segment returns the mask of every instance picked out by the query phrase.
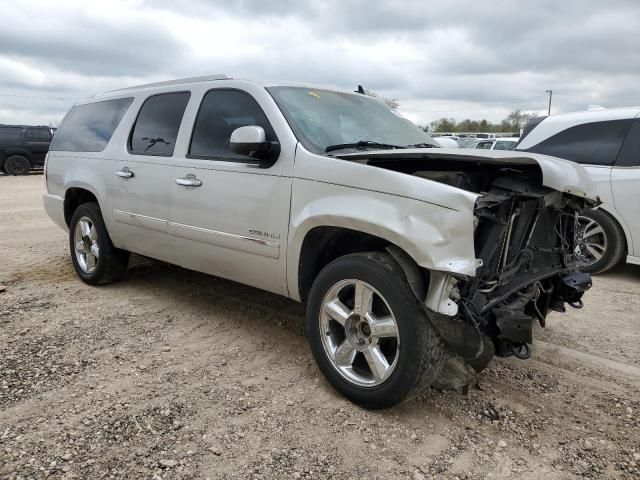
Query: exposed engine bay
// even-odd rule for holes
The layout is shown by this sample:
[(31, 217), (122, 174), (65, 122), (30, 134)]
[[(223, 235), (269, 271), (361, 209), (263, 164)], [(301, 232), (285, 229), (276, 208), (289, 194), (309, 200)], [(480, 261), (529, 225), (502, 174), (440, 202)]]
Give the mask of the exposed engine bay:
[[(591, 275), (577, 271), (575, 242), (578, 231), (577, 216), (582, 209), (593, 207), (593, 201), (546, 187), (542, 183), (542, 171), (534, 164), (485, 163), (452, 159), (386, 158), (360, 158), (363, 163), (420, 177), (479, 194), (475, 209), (474, 238), (476, 256), (482, 263), (473, 277), (431, 272), (429, 293), (438, 297), (425, 299), (429, 316), (450, 348), (478, 370), (482, 369), (494, 355), (528, 358), (531, 352), (533, 326), (536, 321), (544, 328), (548, 311), (565, 311), (565, 304), (575, 308), (582, 308), (582, 294), (591, 287)], [(452, 307), (445, 310), (438, 308), (444, 297)]]

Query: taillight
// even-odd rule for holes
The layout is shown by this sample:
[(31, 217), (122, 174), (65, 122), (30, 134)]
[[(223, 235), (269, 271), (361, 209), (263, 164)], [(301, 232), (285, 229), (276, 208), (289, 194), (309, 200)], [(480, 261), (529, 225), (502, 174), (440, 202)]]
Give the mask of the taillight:
[(44, 168), (44, 179), (45, 187), (48, 193), (48, 184), (47, 169), (49, 154), (48, 152), (45, 157)]

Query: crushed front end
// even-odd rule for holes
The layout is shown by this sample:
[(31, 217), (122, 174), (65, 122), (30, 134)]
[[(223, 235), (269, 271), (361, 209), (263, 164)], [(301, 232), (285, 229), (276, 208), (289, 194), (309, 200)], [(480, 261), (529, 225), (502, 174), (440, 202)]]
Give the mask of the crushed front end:
[(577, 214), (593, 204), (582, 198), (542, 187), (535, 187), (533, 182), (515, 176), (495, 179), (488, 191), (478, 198), (475, 210), (474, 239), (476, 255), (482, 263), (474, 277), (465, 277), (435, 274), (432, 279), (426, 303), (434, 323), (453, 352), (459, 355), (477, 370), (481, 370), (495, 354), (501, 356), (516, 356), (523, 359), (530, 357), (534, 323), (539, 323), (543, 328), (548, 311), (564, 312), (567, 304), (575, 308), (582, 308), (582, 296), (591, 286), (591, 276), (577, 270), (576, 253)]
[[(446, 264), (454, 266), (456, 257), (452, 252), (451, 261), (442, 261), (432, 266), (420, 265), (429, 270), (425, 297), (416, 289), (416, 295), (424, 304), (427, 315), (453, 354), (478, 371), (483, 369), (494, 355), (529, 358), (535, 322), (544, 327), (549, 311), (564, 311), (567, 305), (582, 308), (582, 296), (591, 286), (591, 277), (577, 269), (576, 245), (579, 213), (600, 203), (593, 184), (583, 166), (556, 158), (519, 152), (433, 149), (371, 152), (346, 155), (350, 160), (424, 179), (431, 183), (425, 185), (425, 192), (435, 191), (433, 182), (477, 195), (473, 209), (465, 219), (466, 223), (473, 217), (473, 238), (468, 239), (477, 267), (473, 275), (437, 267)], [(443, 196), (433, 198), (434, 202), (442, 201)], [(458, 205), (452, 202), (449, 206), (455, 210)]]

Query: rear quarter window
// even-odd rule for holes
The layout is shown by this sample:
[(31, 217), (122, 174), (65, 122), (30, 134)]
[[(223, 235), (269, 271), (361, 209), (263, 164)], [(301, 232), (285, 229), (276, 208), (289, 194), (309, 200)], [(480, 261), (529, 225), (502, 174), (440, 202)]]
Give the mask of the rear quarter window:
[(50, 148), (51, 151), (90, 152), (99, 152), (105, 149), (113, 134), (134, 98), (122, 98), (75, 106), (69, 112), (57, 130)]
[(632, 119), (625, 119), (587, 123), (574, 126), (560, 132), (530, 148), (526, 151), (549, 155), (573, 161), (581, 164), (598, 165), (613, 165), (632, 122)]
[(21, 128), (13, 127), (0, 127), (0, 141), (13, 141), (21, 139)]
[(624, 143), (620, 151), (616, 162), (616, 166), (625, 167), (629, 167), (640, 166), (640, 119), (634, 120)]
[(38, 129), (27, 129), (25, 134), (25, 138), (29, 141), (40, 142), (49, 142), (51, 139), (51, 133), (49, 129), (36, 128)]

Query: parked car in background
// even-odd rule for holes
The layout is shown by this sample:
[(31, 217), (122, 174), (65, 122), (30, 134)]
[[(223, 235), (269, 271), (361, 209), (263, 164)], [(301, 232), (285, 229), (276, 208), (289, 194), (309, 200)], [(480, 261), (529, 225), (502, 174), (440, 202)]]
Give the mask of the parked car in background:
[(446, 148), (459, 148), (459, 145), (456, 139), (453, 138), (448, 136), (441, 136), (434, 139), (438, 144), (439, 147)]
[(482, 139), (480, 140), (476, 139), (476, 141), (467, 145), (465, 148), (483, 149), (490, 150), (504, 150), (509, 151), (514, 150), (520, 138), (510, 137), (503, 137), (505, 138)]
[(431, 136), (390, 110), (383, 102), (365, 95), (307, 86), (250, 82), (221, 75), (164, 82), (115, 91), (83, 101), (71, 109), (57, 132), (46, 162), (44, 208), (52, 220), (67, 231), (71, 260), (79, 277), (91, 286), (112, 282), (124, 275), (131, 252), (240, 282), (307, 303), (306, 332), (316, 363), (332, 385), (351, 400), (366, 407), (382, 409), (423, 391), (436, 380), (445, 364), (456, 361), (465, 373), (485, 368), (494, 355), (529, 358), (534, 323), (544, 324), (548, 311), (581, 306), (582, 293), (591, 286), (591, 275), (577, 271), (575, 256), (575, 215), (598, 202), (591, 181), (581, 165), (541, 155), (437, 148)]
[(640, 211), (638, 206), (640, 199), (640, 106), (631, 108), (601, 109), (536, 118), (528, 124), (516, 149), (521, 151), (540, 153), (567, 159), (584, 165), (597, 186), (598, 193), (603, 202), (597, 209), (584, 212), (579, 218), (581, 230), (578, 251), (585, 271), (596, 273), (603, 272), (611, 268), (624, 258), (629, 263), (640, 265)]
[(0, 125), (0, 170), (10, 175), (26, 175), (32, 168), (43, 167), (46, 155), (53, 137), (54, 129), (46, 126)]
[(469, 146), (478, 142), (478, 139), (474, 137), (461, 137), (456, 140), (456, 141), (460, 149), (461, 148), (469, 148)]

